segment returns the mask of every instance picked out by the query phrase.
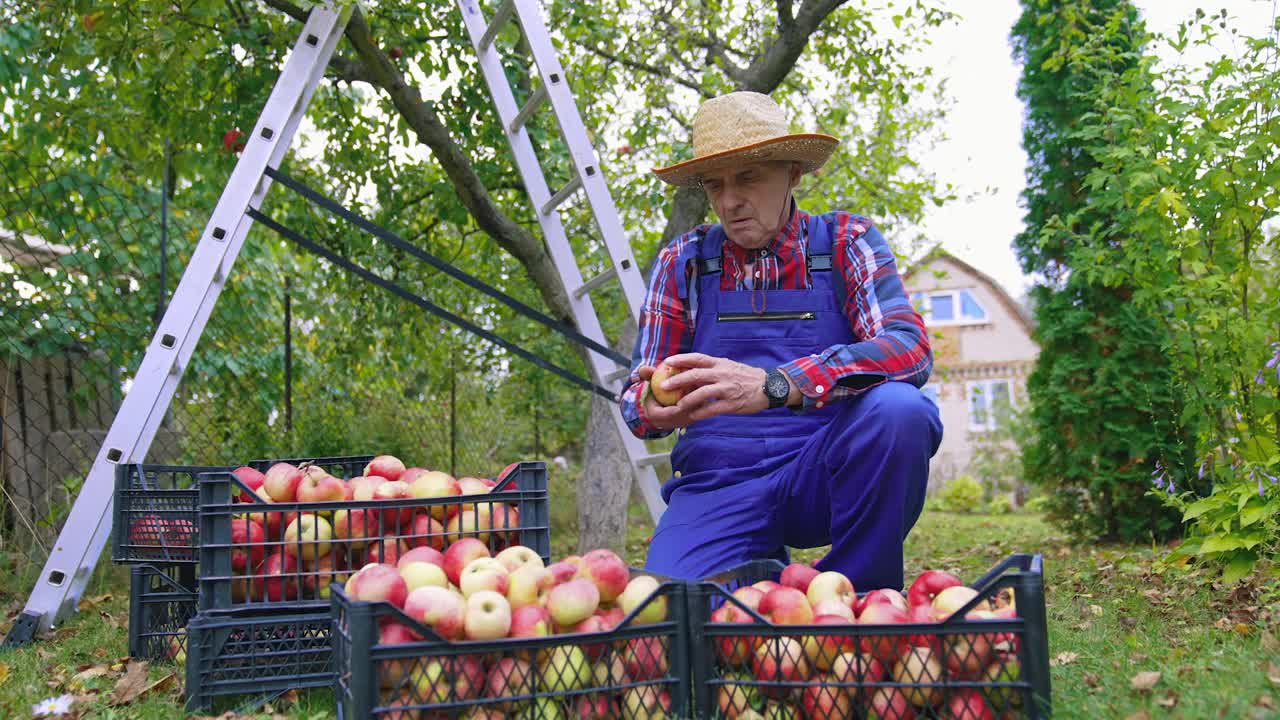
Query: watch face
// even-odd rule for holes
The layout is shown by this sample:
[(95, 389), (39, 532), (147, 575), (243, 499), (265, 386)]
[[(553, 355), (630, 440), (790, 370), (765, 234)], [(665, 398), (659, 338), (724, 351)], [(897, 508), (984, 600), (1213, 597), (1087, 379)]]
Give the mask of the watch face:
[(790, 387), (785, 377), (780, 373), (769, 373), (765, 387), (766, 394), (771, 398), (777, 400), (784, 400), (789, 394)]

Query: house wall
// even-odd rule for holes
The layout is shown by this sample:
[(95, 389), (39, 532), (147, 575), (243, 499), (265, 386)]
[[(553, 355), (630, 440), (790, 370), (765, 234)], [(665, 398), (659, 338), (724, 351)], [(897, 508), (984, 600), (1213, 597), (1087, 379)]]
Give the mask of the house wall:
[(931, 464), (930, 491), (968, 470), (975, 446), (980, 441), (983, 431), (970, 429), (967, 387), (970, 382), (1001, 379), (1009, 380), (1014, 406), (1021, 406), (1026, 400), (1025, 383), (1038, 354), (1038, 347), (1030, 336), (1028, 324), (1019, 316), (1016, 304), (995, 284), (944, 255), (913, 269), (905, 281), (910, 293), (968, 289), (987, 312), (986, 323), (961, 325), (927, 324), (935, 356), (935, 368), (929, 384), (937, 387), (940, 412), (944, 426), (943, 441)]

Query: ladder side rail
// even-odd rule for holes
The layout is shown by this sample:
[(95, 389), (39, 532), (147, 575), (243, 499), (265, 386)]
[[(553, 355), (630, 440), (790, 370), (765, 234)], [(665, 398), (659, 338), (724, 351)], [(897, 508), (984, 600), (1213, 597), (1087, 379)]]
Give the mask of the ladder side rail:
[[(312, 10), (271, 94), (245, 150), (236, 165), (139, 366), (130, 392), (125, 396), (22, 614), (36, 618), (34, 632), (46, 630), (75, 609), (110, 535), (115, 465), (142, 461), (153, 439), (251, 224), (243, 215), (252, 204), (260, 203), (268, 186), (262, 174), (268, 163), (280, 163), (349, 18), (350, 8), (340, 11), (319, 7)], [(269, 138), (263, 134), (263, 128), (270, 128)]]

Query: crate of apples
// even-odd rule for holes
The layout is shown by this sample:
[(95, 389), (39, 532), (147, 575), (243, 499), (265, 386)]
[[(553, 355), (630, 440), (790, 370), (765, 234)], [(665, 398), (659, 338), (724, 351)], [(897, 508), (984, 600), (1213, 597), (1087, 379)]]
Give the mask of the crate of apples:
[(396, 563), (366, 564), (333, 593), (337, 668), (343, 717), (370, 718), (374, 706), (397, 708), (392, 717), (431, 717), (463, 706), (458, 718), (642, 718), (687, 717), (687, 700), (691, 694), (684, 640), (686, 584), (633, 571), (612, 551), (599, 549), (547, 565), (536, 551), (517, 544), (494, 553), (478, 539), (468, 538), (454, 542), (442, 553), (407, 554)]
[(845, 575), (795, 563), (784, 568), (774, 561), (755, 562), (691, 587), (692, 658), (696, 674), (708, 680), (695, 690), (695, 716), (743, 718), (847, 718), (981, 720), (1048, 717), (1048, 653), (1040, 556), (1014, 555), (970, 587), (948, 572), (933, 570), (919, 574), (903, 592), (888, 588), (859, 593)]

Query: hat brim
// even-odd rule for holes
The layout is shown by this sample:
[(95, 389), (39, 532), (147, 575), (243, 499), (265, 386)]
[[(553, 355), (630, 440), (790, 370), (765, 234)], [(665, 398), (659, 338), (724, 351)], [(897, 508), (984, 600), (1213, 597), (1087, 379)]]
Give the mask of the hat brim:
[(689, 187), (698, 185), (701, 174), (738, 164), (778, 160), (799, 162), (803, 173), (810, 173), (822, 167), (830, 158), (839, 144), (838, 138), (816, 132), (786, 135), (682, 162), (662, 168), (655, 168), (652, 172), (665, 182), (674, 186)]

